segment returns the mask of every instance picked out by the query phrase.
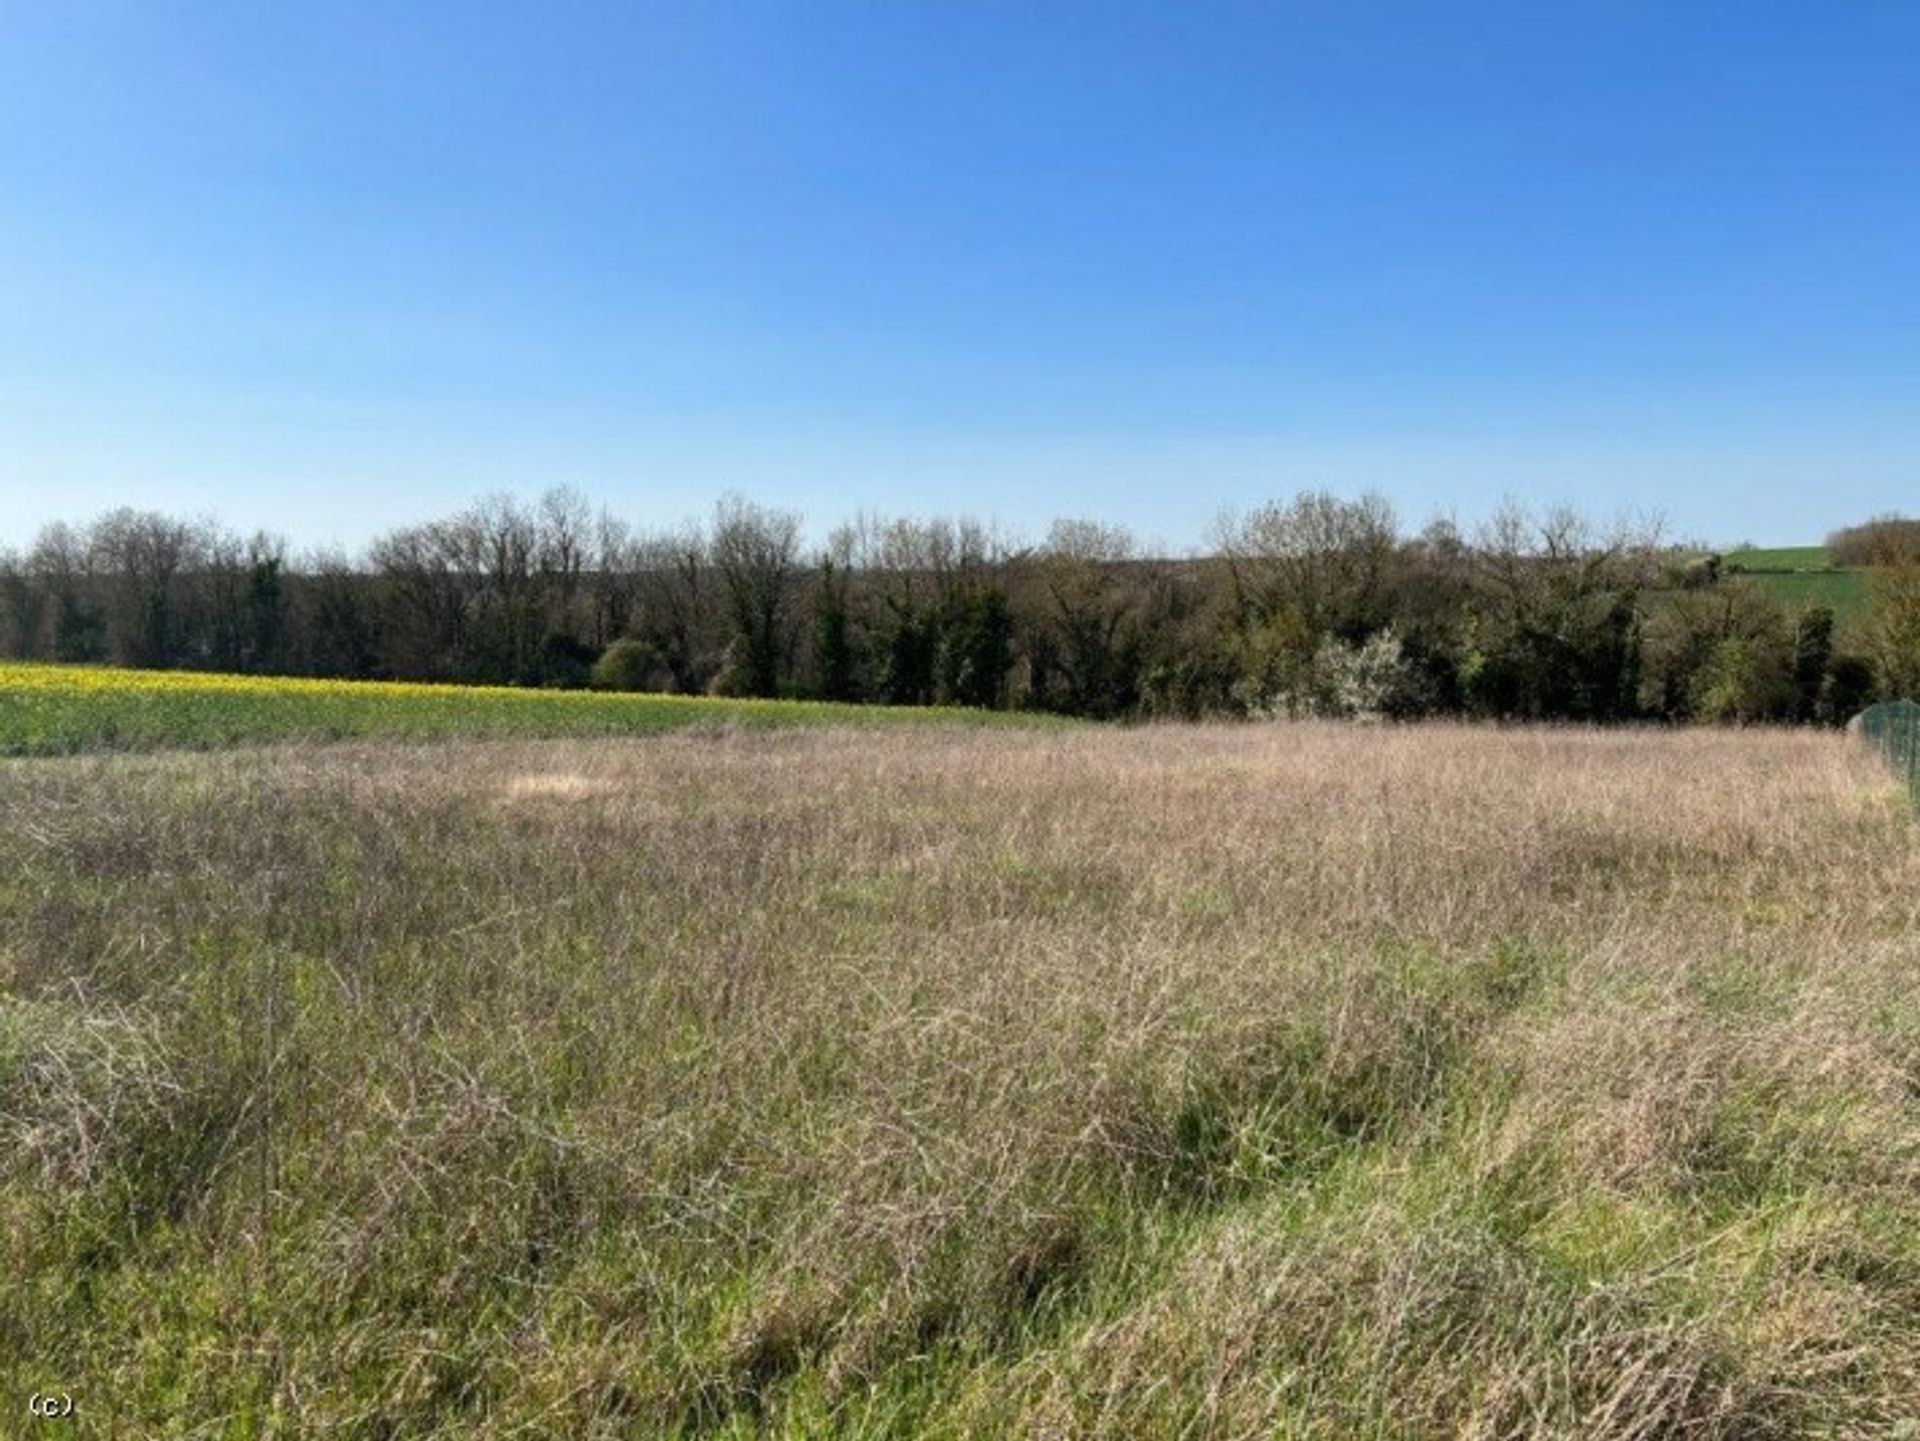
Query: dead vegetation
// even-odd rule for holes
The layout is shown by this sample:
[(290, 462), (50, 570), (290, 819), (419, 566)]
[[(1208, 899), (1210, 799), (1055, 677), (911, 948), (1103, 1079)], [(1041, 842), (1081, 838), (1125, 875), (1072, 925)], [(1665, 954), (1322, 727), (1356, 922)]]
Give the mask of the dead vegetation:
[(728, 1434), (1631, 1437), (1884, 1436), (1920, 1427), (1920, 862), (1903, 796), (1869, 755), (1828, 734), (1300, 725), (1071, 732), (793, 733), (21, 762), (0, 770), (0, 1270), (0, 1375), (21, 1395), (56, 1379), (132, 1433), (435, 1436)]

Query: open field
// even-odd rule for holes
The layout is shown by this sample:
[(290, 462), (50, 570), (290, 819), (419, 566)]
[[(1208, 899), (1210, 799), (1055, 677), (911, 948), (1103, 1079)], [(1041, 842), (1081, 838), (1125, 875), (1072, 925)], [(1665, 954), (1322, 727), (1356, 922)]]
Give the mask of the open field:
[(1843, 623), (1859, 614), (1868, 599), (1867, 572), (1857, 568), (1835, 568), (1825, 546), (1728, 551), (1722, 558), (1726, 571), (1746, 577), (1782, 605), (1796, 611), (1812, 605), (1827, 605)]
[(1833, 569), (1831, 555), (1826, 546), (1804, 546), (1796, 547), (1743, 549), (1726, 552), (1723, 559), (1727, 568), (1758, 571), (1821, 571)]
[(1745, 577), (1793, 613), (1814, 605), (1824, 605), (1832, 609), (1837, 619), (1843, 623), (1858, 616), (1865, 607), (1868, 597), (1867, 573), (1859, 570), (1842, 569), (1838, 570), (1798, 572), (1788, 571), (1758, 572)]
[(551, 737), (648, 734), (694, 726), (780, 727), (831, 724), (858, 726), (1060, 724), (1049, 717), (948, 709), (843, 705), (814, 701), (783, 701), (400, 683), (363, 682), (0, 662), (0, 755), (43, 755), (107, 749), (203, 748), (292, 739), (487, 737)]
[(0, 762), (0, 1395), (65, 1389), (102, 1435), (460, 1437), (693, 1435), (1745, 1438), (1911, 1436), (1920, 1421), (1920, 862), (1903, 794), (1868, 752), (1831, 733), (1299, 726), (1107, 730), (786, 730), (603, 740), (373, 744)]

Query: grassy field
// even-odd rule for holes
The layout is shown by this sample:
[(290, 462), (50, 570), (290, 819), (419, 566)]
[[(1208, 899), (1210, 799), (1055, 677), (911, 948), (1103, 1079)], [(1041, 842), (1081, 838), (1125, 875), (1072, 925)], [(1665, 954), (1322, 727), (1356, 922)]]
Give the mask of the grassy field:
[(1759, 572), (1746, 577), (1782, 604), (1795, 611), (1814, 605), (1826, 605), (1832, 609), (1837, 619), (1844, 622), (1855, 617), (1864, 609), (1868, 597), (1867, 574), (1860, 570), (1796, 571)]
[(830, 703), (319, 680), (0, 662), (0, 755), (58, 754), (107, 749), (204, 748), (293, 739), (484, 737), (551, 737), (649, 734), (691, 726), (768, 728), (828, 724), (864, 726), (1049, 723), (1048, 718), (976, 711), (836, 705)]
[(1743, 549), (1724, 553), (1723, 562), (1728, 568), (1756, 571), (1824, 571), (1833, 569), (1831, 557), (1825, 546)]
[(1912, 1436), (1920, 1418), (1920, 856), (1900, 791), (1867, 752), (1827, 733), (1300, 726), (675, 732), (650, 739), (305, 745), (217, 754), (102, 755), (0, 762), (0, 1397), (69, 1391), (86, 1435), (488, 1437), (701, 1435), (1738, 1438)]
[(1865, 570), (1834, 567), (1825, 546), (1736, 550), (1723, 555), (1723, 565), (1728, 573), (1743, 575), (1782, 604), (1795, 611), (1814, 605), (1827, 605), (1843, 623), (1859, 615), (1869, 597)]

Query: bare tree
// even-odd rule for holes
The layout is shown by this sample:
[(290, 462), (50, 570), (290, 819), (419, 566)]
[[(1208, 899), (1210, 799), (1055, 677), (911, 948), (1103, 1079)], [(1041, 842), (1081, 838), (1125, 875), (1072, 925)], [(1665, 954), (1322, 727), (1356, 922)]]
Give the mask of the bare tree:
[(1129, 709), (1135, 700), (1138, 640), (1136, 620), (1142, 591), (1129, 571), (1139, 560), (1135, 540), (1125, 528), (1089, 519), (1057, 519), (1029, 566), (1045, 598), (1044, 619), (1031, 649), (1029, 686), (1036, 703), (1091, 716), (1111, 716)]
[(370, 549), (370, 564), (382, 582), (382, 628), (386, 664), (398, 675), (445, 679), (463, 674), (467, 663), (470, 614), (483, 587), (479, 533), (467, 517), (459, 517), (400, 529), (377, 540)]
[(300, 566), (300, 585), (293, 590), (293, 664), (306, 673), (337, 677), (366, 677), (393, 670), (390, 664), (382, 666), (373, 577), (342, 551), (318, 550), (306, 557)]
[(166, 667), (182, 660), (190, 575), (205, 564), (205, 536), (201, 527), (157, 513), (120, 508), (100, 518), (88, 533), (94, 568), (106, 583), (106, 643), (110, 657), (135, 666)]
[(678, 529), (654, 533), (633, 542), (639, 600), (637, 633), (654, 646), (677, 691), (693, 694), (705, 690), (715, 665), (715, 583), (709, 543), (703, 531), (693, 523)]
[(604, 509), (594, 519), (590, 542), (591, 550), (584, 577), (586, 637), (596, 650), (600, 650), (633, 632), (639, 622), (641, 590), (641, 547), (628, 523)]
[(801, 527), (797, 514), (762, 507), (730, 495), (716, 507), (711, 552), (725, 592), (732, 633), (731, 687), (753, 696), (776, 696), (790, 664), (792, 648), (791, 618), (793, 584)]
[(33, 585), (21, 557), (11, 549), (0, 550), (0, 656), (24, 658), (34, 655), (40, 625), (41, 595)]
[(221, 670), (260, 671), (276, 668), (283, 660), (287, 607), (284, 541), (260, 531), (243, 539), (211, 524), (202, 531), (203, 556), (193, 645), (199, 655)]
[(1470, 647), (1462, 665), (1468, 685), (1480, 708), (1500, 715), (1605, 720), (1631, 715), (1639, 708), (1639, 621), (1641, 596), (1659, 579), (1658, 527), (1620, 521), (1603, 531), (1565, 507), (1536, 515), (1510, 502), (1481, 528), (1473, 549), (1473, 584), (1469, 601)]
[(1920, 520), (1893, 513), (1876, 516), (1861, 524), (1842, 528), (1829, 535), (1826, 542), (1831, 563), (1841, 566), (1885, 566), (1920, 560)]
[(1371, 491), (1351, 501), (1323, 492), (1304, 492), (1288, 502), (1267, 504), (1244, 516), (1226, 515), (1215, 525), (1216, 538), (1241, 614), (1254, 625), (1288, 614), (1311, 636), (1335, 635), (1355, 642), (1386, 623), (1390, 613), (1390, 575), (1398, 542), (1397, 520), (1388, 501)]

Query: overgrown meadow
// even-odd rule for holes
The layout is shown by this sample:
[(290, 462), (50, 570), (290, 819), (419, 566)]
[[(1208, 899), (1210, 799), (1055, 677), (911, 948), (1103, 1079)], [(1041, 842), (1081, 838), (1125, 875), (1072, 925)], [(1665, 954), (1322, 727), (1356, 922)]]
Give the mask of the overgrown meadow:
[(197, 1436), (1866, 1437), (1920, 1434), (1920, 861), (1905, 797), (1873, 754), (1832, 733), (1380, 727), (1301, 723), (1119, 729), (804, 729), (17, 759), (0, 767), (0, 1398), (69, 1391), (84, 1435)]

